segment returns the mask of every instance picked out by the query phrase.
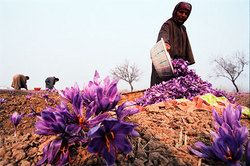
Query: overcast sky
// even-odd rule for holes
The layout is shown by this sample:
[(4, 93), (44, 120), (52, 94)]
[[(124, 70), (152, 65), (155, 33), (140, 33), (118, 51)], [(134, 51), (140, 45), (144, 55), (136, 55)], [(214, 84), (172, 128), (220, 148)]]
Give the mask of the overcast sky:
[[(151, 71), (151, 67), (150, 50), (155, 43), (161, 26), (170, 17), (175, 6), (179, 1), (173, 0), (57, 0), (0, 0), (0, 89), (10, 87), (13, 75), (19, 73), (30, 76), (30, 80), (28, 80), (28, 88), (32, 89), (35, 87), (45, 87), (45, 79), (49, 76), (56, 76), (61, 80), (54, 86), (59, 89), (72, 86), (76, 82), (82, 87), (90, 81), (93, 77), (95, 70), (97, 70), (102, 78), (108, 76), (113, 68), (127, 60), (131, 63), (135, 63), (142, 72), (141, 79), (133, 85), (136, 90), (144, 89), (149, 87)], [(192, 12), (189, 18), (185, 23), (196, 62), (192, 67), (202, 79), (211, 82), (215, 88), (230, 90), (234, 90), (232, 83), (224, 78), (220, 79), (210, 78), (209, 76), (213, 74), (214, 69), (211, 61), (218, 57), (224, 56), (225, 57), (232, 55), (237, 51), (243, 52), (249, 60), (249, 0), (186, 0), (192, 4), (193, 8)], [(249, 65), (236, 82), (239, 86), (240, 90), (249, 91)], [(128, 84), (121, 81), (119, 83), (119, 89), (130, 89)]]

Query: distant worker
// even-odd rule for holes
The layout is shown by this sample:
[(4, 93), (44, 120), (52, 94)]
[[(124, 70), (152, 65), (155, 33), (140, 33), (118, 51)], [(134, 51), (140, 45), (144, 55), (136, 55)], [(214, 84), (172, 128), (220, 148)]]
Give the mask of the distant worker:
[(56, 82), (59, 81), (59, 78), (53, 77), (48, 77), (48, 79), (47, 77), (45, 81), (46, 87), (46, 89), (53, 89)]
[(16, 90), (21, 90), (21, 88), (23, 88), (27, 90), (28, 90), (27, 85), (27, 80), (29, 80), (29, 76), (27, 76), (20, 74), (16, 74), (18, 75), (14, 75), (13, 78), (12, 84), (11, 87), (12, 87)]
[[(191, 4), (190, 4), (186, 2), (179, 2), (175, 7), (171, 18), (166, 21), (162, 26), (159, 32), (157, 42), (161, 40), (162, 37), (165, 43), (166, 47), (166, 48), (170, 55), (172, 59), (176, 59), (180, 58), (186, 61), (188, 61), (189, 65), (194, 64), (195, 62), (192, 51), (188, 36), (186, 31), (186, 27), (183, 25), (184, 23), (188, 18), (191, 12), (192, 8)], [(167, 76), (163, 78), (160, 77), (157, 72), (153, 64), (152, 67), (151, 80), (150, 87), (151, 87), (156, 84), (158, 84), (162, 82), (163, 81), (167, 81), (173, 78), (172, 76)]]

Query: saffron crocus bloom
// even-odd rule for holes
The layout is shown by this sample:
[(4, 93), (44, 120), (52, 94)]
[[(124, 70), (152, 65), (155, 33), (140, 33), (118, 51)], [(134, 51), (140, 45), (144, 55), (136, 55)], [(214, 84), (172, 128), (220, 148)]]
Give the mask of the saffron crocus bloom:
[(237, 108), (235, 109), (230, 105), (223, 110), (223, 114), (220, 118), (218, 114), (214, 109), (213, 112), (214, 126), (218, 133), (218, 137), (223, 137), (224, 135), (228, 135), (233, 136), (234, 139), (237, 140), (238, 147), (239, 146), (246, 142), (248, 135), (248, 131), (247, 127), (243, 126), (241, 126), (240, 121), (242, 113), (242, 108), (239, 106), (235, 107)]
[(131, 106), (133, 106), (137, 103), (134, 102), (125, 102), (119, 106), (118, 107), (116, 111), (117, 117), (117, 119), (122, 120), (127, 116), (135, 114), (139, 112), (139, 109), (134, 107)]
[(41, 116), (39, 117), (39, 121), (37, 121), (35, 125), (36, 129), (36, 133), (40, 135), (50, 135), (59, 134), (64, 132), (66, 127), (66, 122), (63, 115), (58, 112), (53, 112), (53, 110), (49, 108), (47, 108), (47, 109), (41, 112)]
[(71, 103), (72, 104), (75, 115), (78, 116), (82, 117), (83, 115), (82, 116), (83, 102), (82, 93), (79, 88), (77, 84), (74, 85), (76, 86), (69, 88), (67, 88), (63, 91), (59, 93), (61, 97), (62, 101), (65, 105), (65, 101), (67, 101)]
[(14, 112), (11, 117), (10, 119), (12, 123), (14, 126), (15, 131), (14, 134), (15, 138), (16, 136), (17, 130), (16, 130), (18, 125), (20, 122), (22, 118), (23, 114), (18, 114), (18, 112)]
[(14, 112), (11, 117), (10, 119), (15, 128), (17, 127), (21, 120), (23, 115), (22, 114), (18, 114), (18, 112)]
[(110, 111), (114, 109), (120, 99), (121, 96), (118, 92), (117, 85), (117, 81), (115, 80), (111, 81), (107, 76), (104, 80), (102, 85), (101, 83), (99, 74), (96, 70), (95, 75), (93, 81), (90, 81), (88, 85), (83, 89), (83, 93), (82, 98), (83, 96), (83, 102), (86, 107), (86, 117), (87, 119), (91, 117), (97, 115), (106, 111)]
[(115, 155), (117, 152), (121, 152), (125, 154), (128, 154), (131, 150), (132, 152), (132, 147), (127, 137), (133, 131), (135, 126), (134, 125), (129, 123), (121, 122), (115, 119), (107, 119), (103, 121), (102, 125), (96, 127), (89, 131), (88, 136), (89, 134), (90, 140), (90, 141), (88, 145), (88, 151), (92, 153), (97, 153), (103, 157), (107, 163), (109, 165), (110, 165), (114, 164), (115, 160)]
[(83, 132), (81, 132), (82, 129), (78, 122), (77, 116), (74, 114), (70, 114), (66, 107), (62, 106), (60, 106), (55, 109), (49, 108), (48, 108), (41, 112), (41, 116), (38, 117), (40, 121), (37, 121), (35, 125), (36, 129), (36, 133), (42, 135), (58, 135), (58, 137), (43, 148), (43, 158), (39, 161), (38, 165), (42, 165), (44, 163), (49, 163), (53, 165), (63, 165), (68, 162), (68, 158), (69, 154), (68, 148), (75, 144), (76, 143), (86, 143), (87, 141), (86, 134)]
[(246, 147), (246, 165), (250, 165), (250, 140), (248, 140)]
[(43, 157), (37, 164), (37, 166), (44, 165), (42, 164), (46, 163), (54, 165), (63, 165), (67, 164), (69, 155), (69, 152), (68, 147), (63, 145), (63, 142), (66, 141), (59, 138), (56, 139), (52, 141), (47, 145), (43, 148)]
[(237, 106), (236, 109), (233, 109), (232, 105), (227, 106), (223, 111), (223, 113), (222, 117), (219, 117), (218, 113), (214, 110), (212, 110), (213, 112), (214, 126), (216, 130), (223, 124), (221, 123), (226, 123), (230, 126), (231, 130), (233, 127), (237, 127), (239, 128), (241, 127), (240, 123), (240, 119), (242, 114), (242, 110), (241, 106)]
[(0, 98), (0, 104), (6, 102), (6, 99), (2, 98)]
[(234, 138), (227, 135), (228, 136), (220, 137), (213, 142), (211, 146), (207, 146), (201, 142), (199, 142), (195, 143), (195, 149), (190, 148), (190, 151), (196, 155), (203, 158), (207, 158), (225, 162), (226, 163), (229, 165), (233, 166), (234, 165), (240, 165), (239, 162), (239, 161), (241, 158), (243, 153), (242, 148), (242, 146), (237, 146), (237, 140), (234, 139)]
[(86, 88), (83, 89), (83, 100), (85, 105), (87, 106), (93, 102), (94, 100), (95, 102), (96, 96), (96, 91), (98, 87), (100, 87), (101, 82), (99, 74), (96, 70), (94, 76), (93, 81), (89, 81), (88, 85), (84, 87)]
[(76, 84), (75, 83), (74, 87), (68, 88), (68, 87), (63, 91), (59, 91), (59, 93), (61, 97), (61, 99), (65, 101), (65, 100), (70, 102), (71, 104), (73, 101), (73, 99), (77, 94), (81, 94), (81, 92), (78, 85)]
[[(78, 122), (75, 116), (72, 115), (68, 112), (64, 110), (55, 110), (48, 108), (47, 109), (41, 112), (41, 116), (37, 117), (39, 118), (39, 122), (38, 120), (35, 125), (36, 129), (36, 133), (40, 135), (46, 135), (65, 134), (65, 133), (68, 134), (69, 136), (73, 136), (76, 135), (80, 132), (81, 128), (78, 124), (77, 122)], [(70, 126), (70, 130), (68, 129)]]
[(99, 88), (97, 90), (97, 101), (96, 101), (98, 108), (97, 106), (97, 110), (96, 114), (99, 114), (101, 112), (109, 111), (115, 108), (115, 107), (119, 101), (121, 97), (120, 96), (117, 92), (117, 84), (116, 82), (112, 82), (109, 87)]
[(230, 104), (228, 107), (224, 109), (222, 117), (222, 119), (214, 109), (213, 112), (213, 116), (215, 123), (214, 123), (216, 131), (217, 132), (212, 132), (211, 134), (213, 138), (213, 142), (211, 146), (207, 146), (200, 142), (195, 143), (195, 149), (190, 148), (190, 151), (200, 157), (213, 159), (222, 161), (232, 166), (235, 165), (240, 165), (239, 161), (241, 158), (243, 154), (243, 144), (247, 141), (248, 133), (248, 129), (240, 124), (241, 112), (241, 108), (237, 107), (235, 111)]
[(74, 97), (73, 95), (72, 102), (73, 109), (76, 115), (79, 116), (83, 117), (83, 112), (82, 114), (83, 108), (83, 102), (82, 93), (81, 95), (80, 90), (78, 94), (77, 92)]

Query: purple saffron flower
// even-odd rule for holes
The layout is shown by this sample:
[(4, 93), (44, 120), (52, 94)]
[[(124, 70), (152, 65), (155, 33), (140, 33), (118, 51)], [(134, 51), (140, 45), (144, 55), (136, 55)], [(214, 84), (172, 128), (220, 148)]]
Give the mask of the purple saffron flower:
[(0, 104), (6, 102), (6, 99), (2, 98), (0, 98)]
[(68, 87), (63, 91), (59, 91), (59, 93), (61, 97), (61, 99), (65, 101), (70, 101), (68, 102), (73, 103), (73, 98), (78, 94), (82, 95), (81, 94), (81, 92), (78, 85), (76, 84), (75, 83), (74, 87), (68, 88)]
[(93, 102), (95, 100), (96, 96), (96, 94), (97, 88), (101, 86), (101, 82), (99, 74), (96, 70), (94, 76), (93, 81), (89, 81), (88, 85), (84, 87), (86, 88), (83, 89), (83, 97), (84, 103), (86, 106)]
[(98, 115), (94, 117), (87, 120), (87, 122), (86, 122), (89, 128), (92, 128), (96, 126), (106, 119), (110, 118), (111, 116), (111, 114), (107, 112), (105, 112), (103, 113)]
[(229, 165), (240, 165), (239, 162), (243, 154), (242, 147), (243, 146), (238, 147), (237, 144), (236, 140), (228, 135), (227, 136), (221, 137), (220, 137), (213, 142), (211, 146), (207, 146), (204, 144), (200, 142), (195, 143), (195, 148), (189, 148), (190, 151), (196, 155), (200, 157), (205, 158), (213, 159), (217, 161), (222, 161), (228, 164)]
[(247, 166), (250, 165), (250, 140), (248, 140), (246, 147), (246, 164)]
[(14, 112), (11, 117), (10, 119), (15, 128), (17, 127), (21, 120), (23, 115), (22, 114), (18, 114), (18, 112)]
[(247, 127), (243, 126), (241, 126), (240, 121), (241, 117), (242, 113), (241, 115), (242, 108), (239, 106), (236, 107), (236, 109), (232, 109), (234, 108), (230, 105), (224, 109), (222, 117), (219, 117), (218, 113), (214, 110), (213, 111), (214, 126), (218, 133), (218, 137), (225, 135), (225, 134), (230, 135), (231, 135), (237, 140), (237, 144), (240, 146), (242, 144), (246, 142), (248, 135), (248, 131)]
[(224, 135), (223, 137), (219, 137), (217, 140), (216, 139), (212, 145), (212, 147), (213, 151), (218, 159), (228, 164), (229, 165), (240, 165), (239, 162), (243, 154), (243, 148), (242, 146), (238, 146), (237, 141), (236, 139), (229, 135)]
[(175, 59), (171, 62), (173, 63), (174, 71), (174, 78), (168, 81), (164, 81), (161, 83), (151, 87), (144, 92), (144, 96), (138, 99), (137, 102), (140, 105), (146, 106), (147, 105), (157, 103), (162, 101), (166, 101), (172, 99), (186, 98), (190, 100), (192, 100), (195, 96), (200, 95), (206, 94), (207, 93), (211, 93), (218, 97), (223, 96), (225, 96), (230, 102), (234, 102), (234, 97), (230, 96), (223, 91), (214, 89), (212, 88), (212, 84), (208, 82), (202, 80), (201, 77), (196, 74), (194, 70), (192, 70), (188, 69), (188, 63), (185, 61), (181, 59)]
[(200, 142), (196, 142), (194, 145), (195, 148), (188, 147), (189, 150), (194, 154), (202, 158), (209, 158), (214, 159), (216, 160), (217, 158), (212, 148), (212, 146), (206, 146), (204, 143)]
[(42, 135), (58, 135), (58, 137), (43, 148), (43, 159), (39, 161), (38, 165), (43, 165), (41, 164), (48, 163), (54, 165), (63, 165), (68, 162), (69, 154), (69, 148), (73, 145), (77, 143), (81, 143), (85, 144), (87, 141), (87, 134), (83, 131), (81, 126), (80, 121), (76, 115), (70, 113), (65, 105), (61, 105), (54, 109), (50, 108), (45, 109), (41, 112), (41, 116), (37, 117), (39, 118), (35, 125), (36, 129), (36, 133)]
[(42, 135), (52, 135), (57, 134), (64, 133), (66, 126), (66, 122), (63, 115), (58, 112), (53, 112), (52, 109), (48, 108), (47, 109), (41, 112), (41, 116), (39, 118), (38, 116), (39, 120), (35, 125), (36, 131), (37, 134)]
[[(117, 81), (111, 81), (108, 76), (104, 80), (102, 85), (99, 74), (96, 70), (93, 81), (90, 81), (83, 91), (80, 90), (76, 83), (75, 86), (70, 88), (66, 88), (64, 91), (60, 92), (61, 98), (61, 105), (59, 105), (55, 108), (48, 108), (42, 111), (35, 125), (37, 134), (44, 135), (55, 135), (59, 136), (55, 140), (50, 142), (43, 150), (43, 158), (39, 161), (38, 166), (47, 163), (54, 165), (63, 165), (67, 163), (69, 158), (69, 150), (74, 144), (88, 145), (88, 150), (92, 153), (99, 153), (107, 162), (110, 166), (115, 160), (115, 156), (118, 151), (127, 154), (132, 150), (132, 146), (128, 140), (127, 136), (139, 136), (138, 132), (134, 129), (136, 125), (129, 123), (123, 122), (124, 117), (138, 112), (138, 109), (134, 108), (133, 107), (135, 103), (125, 103), (118, 107), (117, 104), (121, 97), (120, 93), (118, 93), (117, 85)], [(72, 104), (73, 111), (67, 106), (68, 103)], [(118, 119), (109, 119), (113, 117)], [(82, 108), (85, 106), (86, 110)]]
[(74, 85), (76, 86), (69, 88), (67, 88), (63, 91), (59, 93), (61, 97), (62, 101), (64, 104), (65, 105), (66, 105), (65, 102), (69, 101), (72, 104), (75, 115), (75, 116), (79, 117), (83, 117), (83, 111), (82, 113), (83, 109), (83, 100), (82, 93), (79, 88), (77, 84)]
[(101, 83), (99, 74), (96, 70), (95, 75), (93, 81), (90, 81), (87, 86), (83, 89), (83, 94), (82, 96), (84, 105), (86, 106), (86, 117), (87, 119), (93, 116), (97, 115), (106, 111), (110, 111), (114, 109), (121, 97), (119, 93), (118, 92), (117, 85), (117, 81), (115, 80), (111, 81), (107, 76), (104, 80), (102, 85)]
[(75, 116), (64, 110), (54, 110), (50, 108), (47, 108), (47, 109), (41, 112), (41, 116), (39, 117), (39, 121), (36, 122), (35, 126), (36, 130), (36, 134), (43, 135), (52, 135), (61, 134), (65, 135), (65, 134), (71, 137), (78, 136), (80, 133), (81, 127), (78, 123), (78, 119)]
[[(98, 113), (108, 111), (114, 109), (117, 104), (119, 101), (121, 97), (120, 96), (117, 92), (117, 85), (116, 83), (112, 83), (109, 90), (107, 87), (102, 88), (98, 88), (97, 91), (97, 101), (96, 101), (98, 108), (96, 114), (100, 114)], [(108, 91), (105, 91), (106, 90)]]
[(77, 116), (79, 116), (83, 117), (83, 111), (82, 113), (83, 109), (83, 100), (82, 95), (79, 90), (79, 93), (75, 94), (75, 96), (73, 96), (72, 101), (73, 108), (74, 112)]
[(99, 74), (96, 70), (95, 72), (93, 82), (94, 84), (99, 85), (101, 82)]
[(240, 165), (240, 163), (239, 162), (243, 154), (243, 144), (247, 141), (248, 135), (248, 131), (247, 127), (243, 126), (242, 127), (240, 123), (241, 113), (241, 107), (238, 107), (234, 110), (232, 106), (230, 105), (224, 109), (222, 117), (221, 118), (215, 110), (213, 110), (214, 127), (215, 125), (216, 132), (212, 132), (211, 134), (213, 138), (213, 141), (211, 146), (207, 146), (200, 142), (196, 142), (194, 150), (193, 148), (189, 148), (190, 151), (196, 155), (200, 157), (213, 159), (222, 161), (232, 166), (235, 165)]
[(18, 112), (14, 112), (11, 117), (10, 119), (12, 123), (14, 126), (14, 131), (15, 129), (14, 136), (16, 137), (17, 130), (16, 130), (18, 125), (20, 122), (23, 116), (23, 114), (18, 114)]
[(135, 106), (136, 103), (134, 102), (125, 102), (119, 106), (118, 107), (116, 111), (117, 117), (117, 119), (122, 120), (127, 116), (135, 114), (139, 112), (139, 109), (131, 106)]
[(63, 145), (64, 140), (57, 138), (49, 143), (48, 145), (43, 148), (43, 157), (37, 164), (37, 166), (44, 165), (42, 164), (46, 163), (54, 165), (64, 165), (68, 163), (69, 154), (69, 150), (68, 147)]
[(223, 112), (222, 118), (220, 117), (219, 116), (215, 110), (214, 109), (212, 110), (213, 112), (214, 125), (217, 130), (222, 124), (223, 123), (227, 123), (230, 127), (232, 130), (233, 126), (240, 128), (241, 127), (240, 123), (240, 119), (242, 114), (242, 110), (241, 106), (237, 106), (235, 110), (232, 107), (232, 105), (230, 105), (224, 109)]
[(115, 119), (107, 119), (103, 121), (102, 125), (96, 127), (89, 131), (88, 136), (89, 134), (90, 140), (91, 139), (88, 145), (88, 151), (92, 153), (97, 153), (103, 157), (107, 163), (109, 165), (110, 165), (114, 164), (115, 160), (115, 154), (119, 151), (125, 154), (128, 154), (131, 150), (132, 152), (132, 147), (128, 139), (127, 138), (128, 134), (129, 136), (133, 130), (135, 126), (134, 125), (129, 123), (121, 122)]

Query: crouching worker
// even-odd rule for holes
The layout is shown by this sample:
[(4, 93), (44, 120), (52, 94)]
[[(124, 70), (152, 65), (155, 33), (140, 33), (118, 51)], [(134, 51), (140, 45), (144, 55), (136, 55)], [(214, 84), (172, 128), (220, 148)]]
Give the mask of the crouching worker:
[(17, 74), (13, 76), (13, 80), (11, 86), (12, 87), (16, 90), (21, 90), (21, 88), (25, 88), (24, 89), (28, 90), (27, 85), (27, 80), (29, 80), (29, 76), (25, 76), (21, 74)]
[(59, 81), (59, 78), (53, 77), (48, 77), (48, 79), (47, 77), (45, 81), (46, 87), (46, 89), (54, 89), (54, 86), (57, 81)]

